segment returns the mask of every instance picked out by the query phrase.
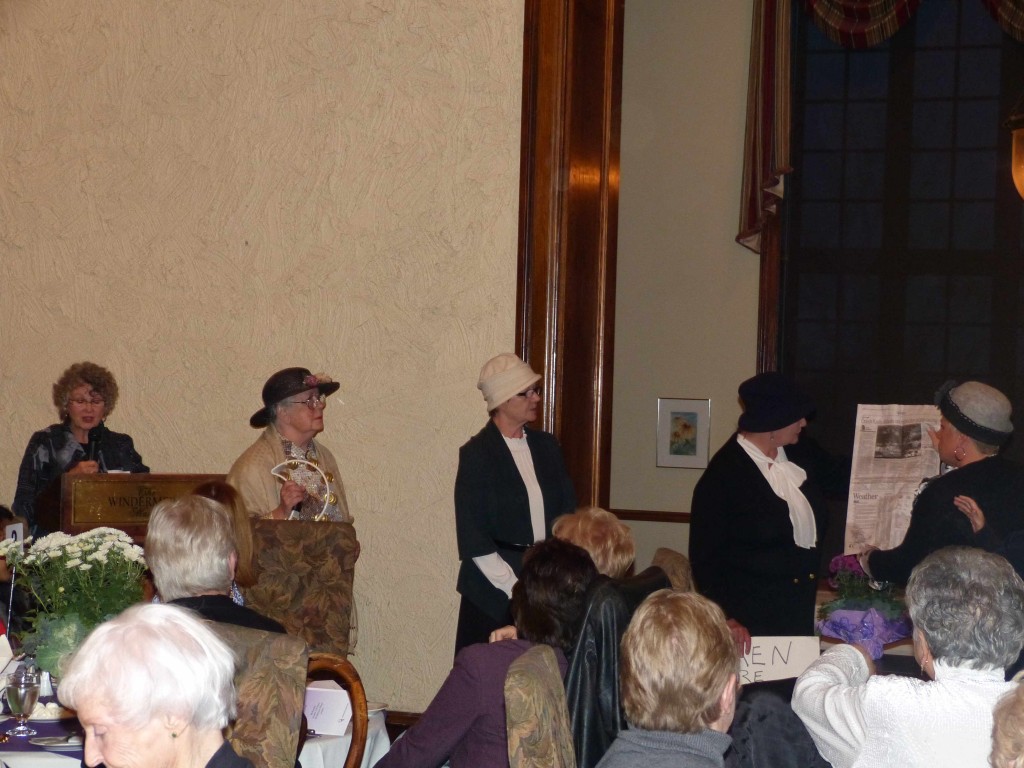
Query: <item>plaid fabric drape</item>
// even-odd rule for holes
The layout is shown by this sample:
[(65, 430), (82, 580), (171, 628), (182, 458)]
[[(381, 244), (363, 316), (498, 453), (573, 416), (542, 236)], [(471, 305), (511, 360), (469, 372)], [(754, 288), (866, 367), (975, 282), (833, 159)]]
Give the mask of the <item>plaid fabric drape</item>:
[(803, 0), (805, 8), (816, 24), (830, 40), (846, 48), (864, 48), (879, 44), (893, 35), (910, 20), (922, 0)]
[(1016, 40), (1024, 43), (1024, 0), (982, 0), (982, 2), (1002, 29)]
[(774, 214), (784, 191), (784, 175), (792, 170), (789, 163), (790, 127), (790, 0), (755, 0), (749, 69), (740, 224), (737, 242), (758, 253), (761, 249), (761, 232), (767, 217)]

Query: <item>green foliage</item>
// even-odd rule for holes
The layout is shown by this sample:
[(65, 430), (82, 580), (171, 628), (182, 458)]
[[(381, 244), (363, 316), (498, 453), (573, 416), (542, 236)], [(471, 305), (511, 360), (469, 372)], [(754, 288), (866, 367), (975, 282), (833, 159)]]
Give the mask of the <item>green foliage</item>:
[(57, 674), (60, 658), (74, 650), (92, 628), (142, 599), (142, 577), (145, 567), (142, 551), (123, 531), (109, 528), (97, 528), (76, 536), (59, 533), (50, 534), (31, 544), (27, 551), (9, 541), (0, 546), (0, 556), (6, 557), (8, 564), (17, 568), (16, 584), (30, 593), (36, 607), (28, 617), (30, 628), (20, 639), (26, 651), (35, 653), (39, 667)]

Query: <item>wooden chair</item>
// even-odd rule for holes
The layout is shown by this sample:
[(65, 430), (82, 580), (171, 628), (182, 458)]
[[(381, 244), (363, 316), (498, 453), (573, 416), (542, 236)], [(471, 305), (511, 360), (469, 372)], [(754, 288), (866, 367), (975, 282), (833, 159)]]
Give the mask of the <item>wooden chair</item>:
[(678, 551), (663, 547), (656, 550), (651, 564), (662, 569), (668, 577), (673, 589), (688, 592), (694, 590), (691, 566), (689, 559)]
[(295, 768), (305, 692), (308, 658), (307, 643), (296, 637), (210, 621), (211, 628), (236, 652), (238, 663), (235, 679), (238, 708), (237, 718), (226, 735), (236, 752), (251, 761), (256, 768)]
[(576, 768), (576, 763), (565, 693), (557, 661), (552, 648), (546, 645), (535, 645), (510, 664), (504, 687), (510, 768)]
[(307, 681), (333, 679), (349, 692), (352, 709), (352, 736), (351, 745), (343, 768), (357, 768), (361, 764), (367, 741), (369, 718), (365, 690), (360, 677), (354, 666), (346, 659), (337, 655), (325, 653), (311, 653), (309, 657)]

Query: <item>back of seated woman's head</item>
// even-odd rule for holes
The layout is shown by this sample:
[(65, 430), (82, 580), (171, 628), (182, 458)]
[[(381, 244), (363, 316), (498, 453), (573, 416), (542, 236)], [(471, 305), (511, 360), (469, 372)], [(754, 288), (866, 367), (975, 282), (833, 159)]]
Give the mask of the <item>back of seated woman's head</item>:
[(188, 495), (164, 500), (154, 506), (150, 516), (145, 544), (145, 556), (161, 599), (168, 601), (205, 594), (226, 594), (230, 591), (231, 577), (230, 559), (236, 550), (231, 522), (224, 507), (216, 501), (196, 495)]
[(92, 632), (68, 662), (60, 681), (59, 696), (61, 702), (77, 710), (88, 701), (100, 704), (117, 724), (139, 727), (164, 715), (181, 717), (199, 730), (221, 730), (235, 715), (235, 658), (232, 652), (201, 619), (183, 608), (159, 604), (142, 604), (130, 608), (115, 618), (100, 625)]
[(1004, 669), (1016, 659), (1024, 643), (1024, 583), (1006, 559), (998, 555), (967, 547), (947, 547), (930, 555), (914, 568), (907, 585), (906, 596), (910, 615), (915, 629), (926, 641), (934, 659), (952, 665), (977, 669), (990, 668)]
[(1018, 685), (1015, 689), (1001, 698), (994, 711), (993, 748), (990, 761), (993, 768), (1024, 768), (1024, 686)]
[(589, 553), (600, 573), (616, 579), (624, 577), (635, 560), (635, 542), (629, 527), (613, 514), (599, 507), (587, 507), (570, 514), (564, 515), (555, 520), (552, 531), (554, 536), (582, 547)]
[(722, 611), (715, 603), (695, 593), (664, 589), (652, 594), (638, 607), (621, 641), (620, 678), (623, 707), (629, 726), (649, 730), (691, 733), (702, 730), (721, 717), (721, 696), (738, 670), (736, 651)]
[(579, 630), (585, 608), (587, 590), (599, 573), (587, 552), (574, 544), (554, 538), (533, 545), (524, 555), (522, 572), (512, 594), (512, 615), (520, 637), (536, 643), (542, 643), (566, 650), (571, 649)]

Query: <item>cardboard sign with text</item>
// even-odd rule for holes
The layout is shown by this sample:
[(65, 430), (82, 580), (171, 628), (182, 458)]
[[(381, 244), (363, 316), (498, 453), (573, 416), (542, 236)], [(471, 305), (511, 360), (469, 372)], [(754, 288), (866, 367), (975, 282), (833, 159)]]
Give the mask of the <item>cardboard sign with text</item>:
[(751, 638), (751, 652), (742, 657), (739, 674), (741, 684), (796, 678), (820, 655), (820, 638), (813, 636), (809, 637), (791, 636), (764, 636)]

